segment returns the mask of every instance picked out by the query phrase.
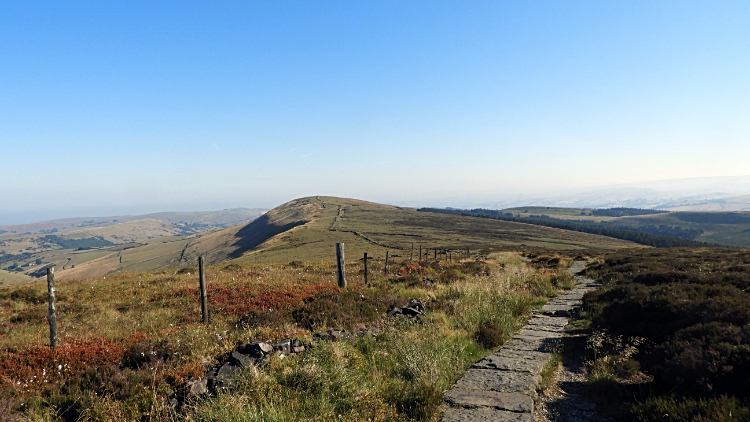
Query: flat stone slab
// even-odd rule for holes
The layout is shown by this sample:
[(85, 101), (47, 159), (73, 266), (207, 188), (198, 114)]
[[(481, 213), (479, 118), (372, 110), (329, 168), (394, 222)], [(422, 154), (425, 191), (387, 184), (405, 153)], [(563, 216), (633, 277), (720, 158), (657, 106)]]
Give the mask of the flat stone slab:
[(527, 337), (515, 337), (507, 342), (505, 348), (512, 350), (525, 351), (548, 352), (554, 352), (560, 342), (560, 338), (549, 338)]
[(504, 348), (499, 350), (495, 354), (500, 356), (513, 357), (527, 359), (542, 359), (546, 361), (551, 358), (551, 352), (542, 352), (527, 350), (519, 350)]
[(492, 391), (487, 391), (456, 389), (445, 391), (444, 396), (445, 403), (453, 407), (470, 408), (490, 408), (515, 412), (524, 412), (529, 413), (533, 411), (533, 400), (531, 397), (517, 393), (507, 393)]
[(533, 374), (526, 372), (504, 371), (499, 370), (470, 368), (456, 384), (456, 387), (460, 389), (477, 390), (494, 391), (510, 393), (520, 393), (528, 395), (531, 397), (536, 397), (536, 385), (541, 379), (539, 375)]
[(556, 306), (561, 305), (565, 305), (575, 307), (581, 304), (581, 301), (577, 299), (559, 299), (551, 300), (546, 304), (549, 305)]
[(535, 316), (528, 321), (528, 325), (556, 326), (562, 328), (568, 325), (568, 318), (560, 317), (555, 317)]
[(518, 333), (517, 337), (521, 337), (521, 338), (525, 337), (544, 338), (561, 338), (564, 334), (560, 332), (554, 332), (536, 329), (523, 329)]
[(529, 324), (523, 327), (522, 326), (522, 330), (527, 330), (544, 331), (549, 332), (560, 333), (564, 332), (565, 328), (564, 327), (556, 326), (534, 325)]
[(461, 409), (449, 408), (444, 412), (442, 420), (444, 422), (530, 422), (534, 422), (533, 416), (529, 413), (519, 413), (493, 409)]
[(581, 300), (583, 297), (588, 291), (589, 290), (581, 290), (579, 291), (572, 291), (558, 297), (557, 299), (566, 300)]
[(526, 358), (518, 356), (512, 357), (493, 354), (486, 357), (472, 366), (472, 368), (483, 369), (490, 369), (507, 371), (528, 372), (534, 374), (540, 373), (545, 364), (548, 359), (543, 359), (531, 357)]

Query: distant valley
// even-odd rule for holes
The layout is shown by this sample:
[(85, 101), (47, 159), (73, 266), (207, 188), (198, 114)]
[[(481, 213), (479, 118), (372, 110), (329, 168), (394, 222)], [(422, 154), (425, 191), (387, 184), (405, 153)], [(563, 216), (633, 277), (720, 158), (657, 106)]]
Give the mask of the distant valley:
[(160, 268), (176, 264), (181, 253), (185, 247), (196, 235), (246, 223), (255, 219), (267, 210), (259, 209), (238, 208), (219, 211), (197, 212), (166, 212), (135, 216), (69, 218), (28, 224), (0, 226), (0, 282), (11, 283), (30, 281), (43, 275), (49, 265), (54, 265), (62, 277), (96, 276), (120, 269), (139, 270)]

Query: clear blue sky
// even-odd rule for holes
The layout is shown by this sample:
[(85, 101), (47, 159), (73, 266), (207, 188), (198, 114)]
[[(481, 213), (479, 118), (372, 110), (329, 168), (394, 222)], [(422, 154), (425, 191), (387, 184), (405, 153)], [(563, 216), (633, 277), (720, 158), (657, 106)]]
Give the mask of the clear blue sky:
[(2, 1), (0, 13), (0, 225), (57, 217), (276, 205), (299, 196), (322, 194), (391, 202), (480, 190), (543, 190), (672, 178), (750, 174), (750, 2), (746, 1), (680, 1), (502, 2), (459, 1), (153, 2), (60, 2)]

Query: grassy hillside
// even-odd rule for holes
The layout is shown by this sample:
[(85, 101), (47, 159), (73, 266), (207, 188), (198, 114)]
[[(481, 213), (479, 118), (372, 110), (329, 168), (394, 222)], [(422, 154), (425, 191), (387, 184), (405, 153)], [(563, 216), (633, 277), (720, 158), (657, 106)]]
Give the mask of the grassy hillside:
[(115, 272), (174, 268), (195, 266), (199, 255), (204, 255), (210, 265), (229, 261), (241, 264), (301, 261), (325, 261), (334, 259), (334, 243), (344, 242), (347, 256), (360, 258), (366, 252), (375, 257), (383, 257), (387, 250), (394, 258), (410, 256), (413, 244), (415, 258), (421, 246), (424, 255), (432, 248), (486, 253), (510, 249), (540, 249), (563, 250), (608, 249), (640, 246), (630, 242), (607, 237), (518, 223), (459, 216), (424, 213), (415, 210), (350, 199), (327, 197), (309, 197), (295, 200), (277, 207), (250, 223), (192, 235), (181, 235), (183, 229), (163, 220), (149, 219), (118, 223), (103, 227), (91, 227), (62, 234), (64, 239), (88, 242), (112, 242), (112, 246), (81, 250), (63, 249), (50, 243), (55, 235), (38, 235), (6, 236), (4, 240), (15, 259), (0, 256), (0, 268), (6, 269), (16, 261), (22, 266), (15, 272), (41, 276), (46, 265), (55, 264), (59, 279), (96, 277)]
[(412, 244), (417, 255), (420, 245), (425, 253), (428, 248), (480, 251), (496, 251), (511, 248), (541, 248), (563, 250), (638, 247), (633, 243), (605, 237), (523, 224), (459, 216), (421, 213), (413, 209), (395, 207), (358, 200), (328, 197), (309, 197), (292, 201), (277, 208), (239, 230), (229, 229), (199, 238), (186, 249), (185, 256), (192, 260), (200, 253), (206, 253), (212, 263), (227, 258), (233, 259), (235, 263), (281, 262), (333, 259), (335, 242), (345, 242), (347, 256), (360, 258), (366, 251), (372, 256), (383, 257), (388, 250), (391, 256), (410, 257)]

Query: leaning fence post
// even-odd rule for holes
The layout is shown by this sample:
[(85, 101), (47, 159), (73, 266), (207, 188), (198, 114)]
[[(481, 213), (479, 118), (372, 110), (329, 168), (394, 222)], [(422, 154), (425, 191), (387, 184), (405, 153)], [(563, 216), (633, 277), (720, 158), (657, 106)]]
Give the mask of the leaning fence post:
[(201, 301), (201, 306), (203, 322), (208, 324), (210, 321), (208, 305), (207, 296), (207, 291), (205, 277), (205, 272), (204, 257), (200, 255), (198, 260), (199, 264), (199, 278)]
[(345, 257), (344, 252), (344, 243), (336, 243), (336, 250), (337, 268), (338, 286), (341, 288), (346, 288), (347, 286), (345, 275), (345, 265), (344, 261)]
[(385, 264), (384, 273), (387, 277), (388, 273), (388, 267), (389, 255), (389, 251), (386, 251), (385, 260)]
[(50, 330), (50, 347), (56, 347), (58, 341), (57, 334), (57, 317), (55, 299), (55, 291), (56, 293), (54, 278), (54, 267), (48, 267), (47, 270), (48, 298), (48, 319)]
[(365, 286), (368, 286), (368, 255), (365, 251), (364, 256), (364, 280)]

